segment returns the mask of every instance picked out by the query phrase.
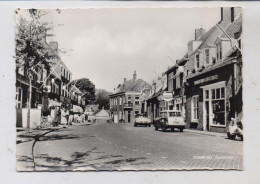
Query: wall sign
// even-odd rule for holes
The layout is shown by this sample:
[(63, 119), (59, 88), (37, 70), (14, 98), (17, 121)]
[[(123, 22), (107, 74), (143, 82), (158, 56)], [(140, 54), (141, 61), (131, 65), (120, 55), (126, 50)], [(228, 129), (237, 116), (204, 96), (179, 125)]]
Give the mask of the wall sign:
[(210, 81), (218, 79), (218, 75), (212, 75), (214, 76), (207, 77), (203, 79), (200, 79), (196, 81), (194, 81), (194, 85), (196, 85)]

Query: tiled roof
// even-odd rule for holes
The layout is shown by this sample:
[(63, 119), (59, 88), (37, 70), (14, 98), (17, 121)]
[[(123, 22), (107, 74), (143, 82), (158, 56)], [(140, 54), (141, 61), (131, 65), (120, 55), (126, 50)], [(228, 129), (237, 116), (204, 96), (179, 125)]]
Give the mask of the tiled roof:
[(240, 34), (242, 31), (242, 14), (240, 14), (237, 19), (234, 20), (234, 23), (233, 21), (227, 29), (226, 28), (226, 33), (232, 38), (234, 38), (234, 34), (239, 32)]
[(119, 93), (125, 91), (137, 92), (141, 92), (141, 90), (144, 90), (146, 88), (151, 89), (151, 85), (143, 80), (144, 79), (137, 79), (135, 82), (134, 79), (131, 79), (127, 81), (123, 84), (120, 84), (118, 88), (117, 89), (116, 93)]

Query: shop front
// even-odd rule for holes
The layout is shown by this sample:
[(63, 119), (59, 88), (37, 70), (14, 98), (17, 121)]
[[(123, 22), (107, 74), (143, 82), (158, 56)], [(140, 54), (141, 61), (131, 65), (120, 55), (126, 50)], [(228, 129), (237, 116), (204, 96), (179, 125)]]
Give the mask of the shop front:
[(187, 100), (186, 105), (186, 115), (188, 128), (192, 128), (206, 131), (219, 132), (226, 132), (226, 126), (228, 121), (230, 121), (231, 117), (234, 117), (234, 104), (232, 100), (234, 95), (234, 74), (233, 70), (234, 68), (232, 64), (220, 68), (206, 72), (191, 78), (188, 78), (188, 83), (186, 93)]

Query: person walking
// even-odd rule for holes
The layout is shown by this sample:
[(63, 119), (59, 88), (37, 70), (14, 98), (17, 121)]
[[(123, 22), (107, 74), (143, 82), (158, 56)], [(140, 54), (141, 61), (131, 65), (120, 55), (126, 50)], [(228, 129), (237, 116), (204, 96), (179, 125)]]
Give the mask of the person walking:
[(61, 124), (67, 125), (68, 123), (68, 118), (66, 118), (70, 115), (69, 114), (66, 108), (63, 107), (61, 110)]
[(72, 124), (74, 120), (74, 114), (73, 109), (72, 107), (69, 111), (69, 117), (68, 124), (71, 125), (72, 125)]
[(51, 114), (52, 124), (53, 126), (57, 126), (58, 120), (57, 113), (57, 109), (53, 106), (51, 109)]

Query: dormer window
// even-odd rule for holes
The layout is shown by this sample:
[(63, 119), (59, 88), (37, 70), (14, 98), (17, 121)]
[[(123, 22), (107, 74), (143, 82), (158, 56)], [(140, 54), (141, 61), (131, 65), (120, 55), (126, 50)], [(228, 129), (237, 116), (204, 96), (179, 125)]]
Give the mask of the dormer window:
[(222, 60), (222, 48), (221, 41), (217, 46), (217, 60)]

